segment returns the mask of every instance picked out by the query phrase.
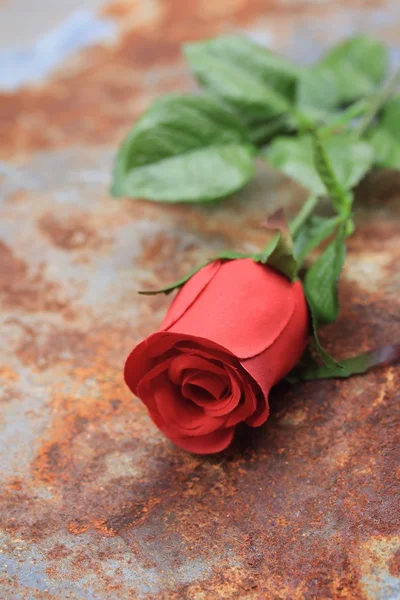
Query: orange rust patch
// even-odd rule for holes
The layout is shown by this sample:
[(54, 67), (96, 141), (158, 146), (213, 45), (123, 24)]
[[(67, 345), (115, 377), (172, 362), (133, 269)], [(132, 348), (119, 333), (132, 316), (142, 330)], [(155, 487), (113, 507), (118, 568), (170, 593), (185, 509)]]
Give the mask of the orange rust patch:
[(50, 530), (54, 529), (56, 515), (50, 512), (48, 504), (39, 498), (35, 494), (26, 483), (18, 482), (14, 479), (12, 479), (4, 485), (0, 491), (0, 527), (12, 535), (19, 535), (25, 539), (40, 539), (47, 535)]
[[(193, 268), (189, 266), (197, 260), (196, 255), (196, 244), (192, 243), (187, 243), (183, 245), (177, 237), (171, 237), (165, 233), (161, 233), (144, 241), (141, 248), (141, 253), (139, 257), (135, 259), (135, 265), (151, 271), (151, 279), (156, 282), (165, 282), (169, 276), (171, 282), (177, 278), (175, 273), (182, 271), (183, 274)], [(166, 270), (165, 265), (169, 265)]]
[(90, 524), (88, 520), (82, 519), (78, 520), (75, 520), (68, 523), (67, 528), (69, 532), (75, 535), (79, 535), (83, 533), (84, 533), (90, 529)]
[(27, 196), (25, 191), (19, 190), (8, 195), (7, 200), (8, 203), (21, 204), (25, 201)]
[(360, 252), (364, 251), (373, 252), (380, 252), (386, 246), (400, 254), (400, 249), (396, 249), (397, 241), (398, 227), (398, 222), (394, 220), (387, 215), (382, 215), (372, 221), (365, 213), (358, 211), (355, 217), (356, 219), (357, 233), (348, 239), (347, 246), (350, 252)]
[[(124, 384), (122, 371), (124, 358), (134, 345), (127, 332), (126, 327), (114, 328), (106, 327), (91, 330), (87, 335), (77, 332), (72, 336), (65, 336), (59, 331), (52, 332), (47, 342), (49, 347), (53, 352), (47, 366), (53, 368), (60, 362), (73, 383), (66, 391), (54, 389), (52, 402), (55, 418), (38, 454), (34, 464), (35, 471), (40, 480), (48, 483), (71, 477), (70, 469), (73, 465), (73, 459), (71, 455), (71, 444), (76, 437), (90, 428), (123, 414), (128, 415), (144, 412), (142, 405), (134, 402), (131, 394)], [(54, 339), (63, 340), (64, 346), (60, 347), (61, 355), (68, 347), (72, 352), (71, 357), (65, 361), (57, 357), (57, 352), (54, 348)], [(107, 445), (103, 439), (103, 450), (107, 452)]]
[(61, 147), (85, 141), (95, 144), (108, 144), (113, 132), (119, 132), (138, 117), (138, 113), (132, 105), (131, 99), (138, 97), (139, 87), (131, 83), (127, 89), (117, 83), (97, 82), (95, 76), (85, 73), (68, 77), (59, 83), (54, 82), (43, 88), (25, 89), (7, 96), (0, 96), (0, 112), (8, 117), (0, 125), (1, 138), (0, 147), (0, 157), (8, 161), (31, 152)]
[(390, 561), (389, 564), (389, 571), (391, 575), (395, 577), (399, 577), (400, 575), (400, 548), (393, 556)]
[(245, 10), (246, 4), (248, 4), (248, 0), (221, 0), (218, 2), (211, 0), (200, 0), (197, 9), (199, 18), (214, 19), (218, 19), (224, 17), (231, 16), (232, 14), (236, 14)]
[(62, 311), (67, 308), (67, 301), (60, 298), (60, 288), (54, 283), (46, 279), (43, 272), (44, 268), (40, 267), (33, 273), (29, 273), (26, 263), (19, 258), (15, 257), (11, 249), (6, 246), (3, 242), (0, 242), (0, 296), (2, 304), (5, 309), (12, 309), (19, 308), (29, 312), (36, 312), (40, 311), (57, 312)]
[(54, 400), (56, 410), (62, 414), (55, 419), (48, 433), (34, 462), (34, 469), (37, 476), (42, 482), (51, 483), (61, 479), (66, 481), (70, 479), (72, 443), (76, 436), (90, 428), (128, 409), (128, 415), (132, 410), (132, 397), (124, 390), (122, 382), (116, 380), (116, 372), (109, 370), (104, 374), (106, 378), (112, 377), (112, 384), (105, 380), (100, 383), (101, 399), (90, 395), (82, 397), (78, 394), (84, 382), (78, 380), (74, 387), (69, 394), (56, 394)]
[(9, 367), (0, 365), (0, 380), (11, 382), (17, 381), (19, 378), (19, 374)]
[(95, 530), (107, 537), (113, 537), (116, 535), (116, 531), (107, 525), (106, 521), (104, 520), (96, 520), (96, 519), (91, 522)]
[(120, 19), (127, 16), (132, 12), (132, 8), (135, 7), (135, 9), (141, 0), (117, 0), (111, 3), (107, 3), (101, 10), (102, 16), (110, 18)]
[(97, 249), (102, 243), (102, 239), (93, 228), (87, 222), (89, 217), (81, 213), (75, 217), (60, 219), (49, 213), (45, 215), (39, 220), (38, 225), (41, 231), (48, 236), (54, 245), (62, 249), (69, 250), (73, 250), (88, 247), (92, 249)]
[[(17, 319), (11, 321), (24, 330), (25, 338), (16, 353), (24, 365), (37, 366), (41, 370), (54, 369), (58, 366), (62, 366), (68, 375), (74, 379), (74, 393), (78, 393), (81, 385), (88, 379), (92, 379), (101, 385), (110, 386), (110, 389), (123, 383), (122, 378), (123, 361), (135, 343), (151, 332), (151, 321), (155, 328), (158, 323), (157, 316), (153, 311), (148, 311), (148, 303), (143, 300), (143, 315), (147, 318), (132, 328), (125, 324), (115, 325), (99, 325), (95, 323), (84, 328), (79, 329), (72, 326), (63, 328), (53, 326), (40, 329), (40, 325), (34, 330), (26, 326)], [(160, 295), (154, 300), (165, 303), (166, 299)]]
[[(48, 368), (62, 367), (63, 378), (73, 383), (63, 388), (61, 382), (54, 386), (51, 407), (53, 417), (32, 465), (34, 484), (52, 489), (61, 498), (62, 506), (57, 503), (51, 507), (42, 504), (22, 486), (16, 490), (21, 497), (0, 496), (0, 513), (4, 507), (7, 518), (4, 525), (24, 537), (37, 538), (61, 527), (74, 534), (81, 534), (90, 528), (107, 537), (115, 535), (126, 528), (144, 523), (153, 509), (159, 502), (158, 498), (152, 498), (146, 493), (147, 483), (137, 486), (131, 476), (122, 477), (118, 474), (107, 483), (98, 483), (107, 471), (107, 457), (135, 453), (140, 449), (138, 436), (142, 430), (140, 419), (147, 412), (142, 404), (134, 399), (124, 383), (122, 376), (123, 358), (131, 348), (134, 340), (130, 340), (125, 326), (114, 328), (105, 326), (93, 330), (87, 335), (65, 336), (61, 331), (52, 331), (47, 341), (49, 346)], [(35, 507), (32, 511), (32, 519), (26, 519), (25, 510), (30, 503)], [(47, 527), (41, 530), (40, 524), (45, 514), (50, 514)], [(65, 361), (61, 358), (67, 349), (72, 350), (72, 357)], [(141, 469), (146, 474), (147, 454), (144, 454)], [(56, 339), (62, 341), (58, 355), (53, 343)], [(32, 355), (33, 364), (37, 364), (38, 356)], [(113, 429), (119, 423), (124, 423), (124, 428)], [(11, 515), (10, 508), (13, 504), (15, 510)], [(19, 505), (24, 509), (19, 512)]]
[[(121, 27), (128, 19), (129, 25), (116, 46), (90, 48), (81, 52), (78, 59), (74, 58), (43, 86), (24, 88), (14, 93), (2, 94), (0, 98), (0, 158), (10, 159), (36, 151), (82, 143), (99, 144), (115, 144), (153, 98), (171, 89), (171, 79), (175, 90), (193, 88), (194, 82), (184, 64), (180, 49), (183, 42), (213, 36), (232, 30), (232, 26), (246, 27), (264, 17), (276, 18), (279, 27), (284, 17), (289, 27), (298, 12), (314, 14), (328, 8), (304, 3), (282, 3), (278, 0), (225, 1), (195, 0), (188, 2), (170, 0), (158, 5), (153, 15), (136, 23), (135, 15), (143, 12), (143, 3), (117, 2), (105, 8), (104, 15), (121, 19)], [(150, 70), (160, 70), (149, 78)]]
[(47, 559), (56, 561), (69, 556), (72, 554), (71, 550), (65, 546), (66, 545), (60, 543), (56, 543), (54, 547), (48, 552), (47, 553)]
[(23, 489), (23, 482), (19, 479), (11, 479), (8, 483), (8, 488), (9, 490), (20, 491)]

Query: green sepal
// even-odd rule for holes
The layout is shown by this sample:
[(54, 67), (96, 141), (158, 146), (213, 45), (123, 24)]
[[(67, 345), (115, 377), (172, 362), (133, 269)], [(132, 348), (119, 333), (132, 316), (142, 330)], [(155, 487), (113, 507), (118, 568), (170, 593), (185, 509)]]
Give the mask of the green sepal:
[(269, 218), (266, 225), (268, 229), (277, 230), (278, 232), (264, 250), (254, 255), (253, 257), (255, 261), (263, 264), (267, 264), (273, 268), (280, 272), (292, 281), (296, 279), (298, 272), (298, 264), (293, 252), (293, 242), (290, 231), (285, 219), (283, 210), (279, 210)]

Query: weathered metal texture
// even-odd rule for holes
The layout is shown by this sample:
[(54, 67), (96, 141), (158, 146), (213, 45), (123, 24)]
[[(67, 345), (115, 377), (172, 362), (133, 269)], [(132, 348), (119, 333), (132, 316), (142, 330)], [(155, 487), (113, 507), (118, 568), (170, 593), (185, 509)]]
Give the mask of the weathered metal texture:
[[(124, 387), (120, 370), (131, 346), (158, 326), (169, 299), (139, 297), (135, 290), (172, 279), (218, 249), (260, 244), (264, 234), (258, 224), (279, 204), (294, 210), (304, 196), (295, 185), (264, 169), (248, 190), (219, 205), (203, 207), (163, 206), (140, 201), (112, 201), (106, 192), (116, 140), (152, 97), (164, 91), (193, 87), (179, 55), (180, 42), (238, 28), (267, 41), (272, 47), (303, 59), (361, 26), (393, 45), (398, 39), (398, 3), (198, 0), (192, 2), (143, 0), (109, 5), (103, 13), (120, 27), (120, 41), (82, 51), (43, 84), (6, 93), (0, 98), (1, 134), (0, 296), (1, 300), (1, 452), (0, 457), (1, 599), (224, 599), (353, 599), (394, 600), (400, 597), (399, 420), (399, 368), (393, 366), (345, 381), (314, 382), (293, 387), (282, 385), (271, 395), (272, 417), (262, 429), (240, 431), (232, 448), (218, 456), (202, 459), (172, 446), (152, 425), (142, 405)], [(351, 239), (342, 287), (340, 321), (322, 333), (328, 347), (341, 357), (399, 339), (399, 222), (400, 178), (377, 175), (362, 187), (357, 212), (358, 231)]]

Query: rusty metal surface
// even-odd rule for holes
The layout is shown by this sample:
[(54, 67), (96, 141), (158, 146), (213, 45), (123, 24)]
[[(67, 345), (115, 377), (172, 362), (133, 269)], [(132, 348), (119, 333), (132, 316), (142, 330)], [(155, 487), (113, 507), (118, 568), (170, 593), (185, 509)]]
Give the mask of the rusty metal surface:
[[(399, 367), (388, 367), (351, 380), (308, 383), (292, 388), (282, 385), (272, 394), (272, 418), (259, 430), (242, 430), (230, 450), (211, 458), (195, 457), (171, 445), (152, 425), (144, 409), (124, 387), (120, 370), (131, 346), (158, 326), (169, 299), (137, 297), (135, 290), (172, 279), (220, 248), (257, 245), (264, 234), (257, 224), (278, 204), (295, 210), (303, 195), (294, 184), (265, 169), (247, 191), (222, 204), (201, 208), (112, 200), (107, 195), (110, 167), (116, 143), (136, 115), (160, 92), (193, 87), (179, 54), (180, 42), (238, 28), (303, 61), (357, 28), (372, 32), (392, 46), (393, 60), (398, 59), (399, 2), (321, 2), (286, 0), (164, 0), (141, 0), (108, 4), (100, 17), (115, 22), (120, 38), (79, 52), (43, 83), (5, 92), (0, 97), (0, 272), (1, 330), (0, 551), (0, 598), (21, 600), (196, 599), (296, 600), (329, 599), (395, 600), (400, 597), (400, 554)], [(400, 338), (399, 276), (400, 180), (377, 174), (361, 187), (357, 211), (358, 231), (349, 241), (349, 254), (341, 287), (342, 313), (338, 324), (324, 331), (329, 348), (343, 356)]]

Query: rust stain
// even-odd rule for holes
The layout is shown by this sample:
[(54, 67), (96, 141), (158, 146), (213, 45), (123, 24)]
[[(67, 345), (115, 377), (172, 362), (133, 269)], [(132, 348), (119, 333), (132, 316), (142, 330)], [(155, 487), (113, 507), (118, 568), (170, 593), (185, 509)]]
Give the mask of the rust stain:
[(44, 264), (33, 271), (30, 271), (27, 264), (21, 259), (15, 256), (12, 250), (0, 240), (0, 296), (3, 308), (8, 309), (19, 309), (28, 312), (48, 311), (49, 312), (60, 312), (67, 308), (68, 304), (67, 300), (62, 297), (62, 291), (55, 283), (48, 280), (44, 274), (45, 268)]
[(77, 520), (74, 520), (68, 523), (67, 528), (69, 532), (75, 535), (79, 535), (83, 533), (84, 533), (90, 529), (90, 524), (87, 519), (81, 519)]
[(391, 575), (395, 577), (399, 577), (400, 575), (400, 547), (394, 554), (390, 560), (389, 565), (389, 571)]
[[(274, 25), (274, 30), (295, 28), (297, 14), (315, 15), (333, 12), (327, 4), (300, 2), (283, 3), (278, 0), (224, 1), (197, 0), (188, 3), (177, 0), (155, 3), (153, 12), (141, 2), (115, 2), (103, 9), (105, 16), (121, 19), (122, 34), (117, 46), (88, 48), (79, 55), (79, 68), (74, 58), (46, 84), (0, 95), (0, 159), (18, 158), (35, 151), (68, 146), (79, 143), (96, 144), (116, 144), (153, 98), (163, 93), (180, 88), (184, 91), (192, 88), (194, 83), (184, 63), (180, 50), (181, 44), (188, 41), (214, 36), (236, 27), (247, 28), (264, 18)], [(162, 77), (152, 76), (150, 84), (149, 73), (154, 69), (161, 70), (164, 66), (173, 72)], [(149, 17), (137, 18), (147, 12)], [(372, 2), (368, 6), (374, 6), (380, 3)], [(356, 0), (354, 6), (360, 6)]]
[(47, 558), (50, 560), (58, 560), (67, 557), (71, 555), (71, 550), (66, 547), (65, 545), (66, 544), (56, 543), (52, 549), (47, 553)]
[(100, 247), (102, 242), (101, 237), (88, 222), (89, 217), (81, 213), (75, 217), (70, 216), (65, 219), (60, 219), (55, 215), (48, 213), (41, 217), (38, 223), (39, 228), (45, 235), (49, 237), (53, 244), (58, 247), (65, 250), (73, 250), (88, 247), (95, 249)]
[[(212, 556), (224, 557), (210, 574), (183, 587), (166, 581), (164, 598), (180, 598), (184, 590), (193, 599), (202, 591), (215, 597), (269, 597), (283, 592), (287, 598), (363, 598), (358, 561), (358, 539), (390, 535), (398, 526), (398, 508), (393, 490), (399, 443), (399, 371), (384, 367), (361, 379), (307, 383), (294, 389), (282, 383), (271, 396), (272, 416), (266, 426), (254, 432), (242, 427), (232, 448), (220, 456), (207, 458), (193, 457), (173, 447), (151, 425), (140, 402), (131, 397), (121, 380), (122, 361), (134, 343), (156, 328), (168, 299), (157, 298), (154, 305), (141, 298), (135, 324), (98, 325), (90, 308), (83, 312), (80, 322), (48, 330), (46, 335), (17, 354), (27, 367), (38, 368), (51, 381), (54, 373), (59, 373), (59, 382), (51, 387), (51, 419), (39, 442), (29, 481), (8, 481), (0, 494), (0, 521), (3, 529), (17, 538), (38, 543), (50, 536), (64, 534), (81, 539), (90, 532), (105, 540), (120, 537), (144, 568), (157, 569), (162, 556), (169, 555), (167, 572), (181, 568), (184, 561), (210, 561)], [(342, 310), (339, 323), (321, 334), (326, 345), (338, 356), (348, 355), (400, 337), (397, 293), (389, 287), (368, 291), (368, 284), (343, 279), (340, 292)], [(136, 264), (143, 272), (152, 268), (155, 257), (169, 278), (181, 263), (177, 257), (186, 249), (190, 261), (195, 261), (206, 241), (187, 236), (183, 249), (175, 235), (165, 232), (145, 242)], [(365, 252), (364, 240), (371, 238), (372, 252), (388, 251), (397, 232), (386, 219), (377, 227), (375, 244), (370, 226), (376, 212), (371, 209), (360, 213), (360, 227), (352, 242), (352, 256), (361, 258)], [(73, 555), (75, 578), (96, 566), (79, 554)], [(135, 531), (157, 540), (158, 550), (141, 551)], [(186, 211), (175, 210), (176, 228), (182, 228), (183, 217)], [(250, 215), (240, 233), (251, 226), (255, 215)], [(241, 566), (230, 566), (228, 556), (234, 555)], [(109, 591), (116, 584), (100, 574)], [(225, 237), (239, 230), (235, 220)], [(56, 565), (48, 574), (56, 580), (59, 576)], [(52, 492), (51, 500), (42, 498), (42, 489)], [(201, 236), (207, 236), (205, 216)], [(49, 244), (54, 242), (45, 230)]]
[(19, 374), (9, 367), (7, 366), (1, 366), (0, 364), (0, 379), (4, 382), (13, 382), (18, 380), (19, 378)]
[[(107, 485), (100, 485), (105, 459), (115, 452), (131, 452), (147, 446), (140, 433), (140, 443), (130, 424), (122, 437), (113, 428), (114, 415), (129, 420), (132, 409), (138, 416), (144, 409), (123, 392), (117, 369), (106, 370), (106, 363), (115, 344), (115, 338), (98, 355), (89, 368), (73, 368), (77, 388), (53, 398), (54, 420), (34, 464), (35, 477), (60, 494), (63, 519), (59, 521), (59, 505), (49, 512), (48, 520), (57, 531), (63, 521), (70, 534), (81, 535), (91, 529), (106, 537), (121, 536), (134, 547), (134, 529), (150, 522), (155, 529), (160, 518), (164, 519), (162, 544), (165, 549), (177, 534), (183, 541), (186, 559), (224, 552), (229, 545), (245, 560), (246, 567), (232, 589), (238, 594), (254, 587), (258, 594), (269, 594), (283, 572), (300, 574), (307, 584), (289, 597), (342, 597), (360, 597), (356, 570), (351, 561), (351, 549), (343, 549), (343, 540), (349, 540), (352, 529), (385, 533), (391, 530), (390, 515), (396, 518), (396, 509), (383, 513), (378, 500), (390, 484), (398, 441), (394, 431), (396, 398), (391, 396), (388, 404), (372, 409), (375, 392), (386, 384), (384, 369), (368, 376), (360, 389), (360, 379), (343, 382), (319, 382), (294, 389), (283, 386), (272, 396), (272, 419), (256, 435), (243, 428), (234, 446), (222, 456), (203, 459), (192, 457), (166, 444), (161, 445), (159, 455), (152, 450), (151, 462), (161, 461), (158, 477), (131, 480), (129, 476), (113, 479)], [(101, 386), (100, 397), (82, 396), (77, 387), (97, 377)], [(371, 456), (380, 461), (372, 472), (366, 473), (358, 468), (357, 456)], [(42, 535), (41, 520), (25, 530), (35, 540)], [(19, 499), (22, 509), (19, 519), (26, 520), (24, 503), (32, 501), (22, 495)], [(351, 444), (349, 459), (343, 464), (343, 444)], [(319, 551), (321, 538), (316, 533), (327, 535), (323, 556)], [(213, 588), (217, 581), (228, 582), (218, 576), (205, 583)], [(377, 433), (393, 430), (393, 436), (384, 440)], [(294, 544), (295, 551), (289, 554), (284, 550)], [(304, 411), (308, 418), (297, 418)], [(370, 297), (364, 305), (373, 303)], [(284, 492), (292, 489), (290, 497)], [(130, 429), (131, 441), (126, 437)]]

